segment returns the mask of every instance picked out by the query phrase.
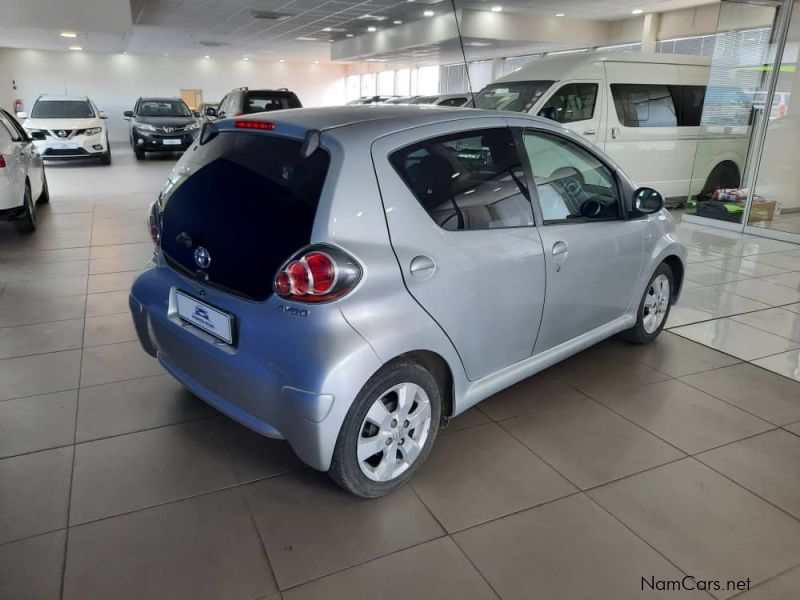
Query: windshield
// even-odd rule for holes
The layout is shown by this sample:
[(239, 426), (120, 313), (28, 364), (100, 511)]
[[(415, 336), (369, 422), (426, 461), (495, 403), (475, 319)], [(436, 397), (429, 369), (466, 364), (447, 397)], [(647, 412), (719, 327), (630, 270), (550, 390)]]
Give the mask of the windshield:
[(31, 115), (32, 118), (50, 118), (71, 119), (94, 118), (95, 115), (90, 103), (88, 101), (74, 100), (38, 100), (34, 106)]
[(245, 97), (244, 114), (248, 114), (302, 107), (296, 96), (292, 94), (259, 94), (250, 93)]
[(520, 81), (518, 82), (497, 83), (486, 86), (475, 98), (475, 107), (480, 109), (501, 110), (520, 112), (529, 112), (533, 106), (555, 81)]
[(140, 102), (138, 111), (138, 115), (144, 117), (190, 117), (191, 113), (188, 107), (183, 101), (175, 100), (145, 100)]

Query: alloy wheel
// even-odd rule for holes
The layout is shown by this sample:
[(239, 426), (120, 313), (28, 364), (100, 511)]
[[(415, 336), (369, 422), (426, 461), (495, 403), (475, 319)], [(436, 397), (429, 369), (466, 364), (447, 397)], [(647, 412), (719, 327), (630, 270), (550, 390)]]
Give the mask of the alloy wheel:
[(379, 395), (368, 411), (360, 427), (357, 449), (358, 463), (363, 474), (373, 481), (382, 482), (391, 481), (411, 467), (420, 455), (429, 436), (431, 425), (431, 405), (427, 394), (421, 386), (408, 381), (394, 386)]
[(651, 334), (658, 330), (664, 320), (669, 307), (670, 295), (670, 283), (668, 277), (663, 274), (659, 274), (651, 283), (644, 300), (642, 323), (646, 333)]

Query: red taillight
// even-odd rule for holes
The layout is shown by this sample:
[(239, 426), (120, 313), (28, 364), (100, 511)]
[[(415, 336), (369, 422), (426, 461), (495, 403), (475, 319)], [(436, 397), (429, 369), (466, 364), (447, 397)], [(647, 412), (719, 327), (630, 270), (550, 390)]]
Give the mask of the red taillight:
[(362, 271), (357, 262), (346, 253), (336, 248), (326, 246), (309, 248), (292, 257), (277, 274), (274, 281), (274, 290), (280, 297), (301, 302), (319, 303), (342, 297), (354, 288), (360, 279)]
[(0, 156), (0, 168), (5, 168), (6, 166), (6, 164), (4, 156), (1, 153)]
[(235, 128), (250, 129), (264, 130), (271, 131), (275, 129), (276, 125), (272, 122), (255, 121), (245, 120), (238, 120), (234, 122)]

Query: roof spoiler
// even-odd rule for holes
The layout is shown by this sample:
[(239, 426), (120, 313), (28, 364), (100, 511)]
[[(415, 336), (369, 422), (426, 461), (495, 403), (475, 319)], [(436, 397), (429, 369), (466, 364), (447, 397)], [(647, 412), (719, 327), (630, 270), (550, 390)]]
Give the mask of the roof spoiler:
[(307, 159), (319, 148), (321, 140), (322, 132), (316, 129), (312, 129), (307, 132), (301, 148), (301, 156)]

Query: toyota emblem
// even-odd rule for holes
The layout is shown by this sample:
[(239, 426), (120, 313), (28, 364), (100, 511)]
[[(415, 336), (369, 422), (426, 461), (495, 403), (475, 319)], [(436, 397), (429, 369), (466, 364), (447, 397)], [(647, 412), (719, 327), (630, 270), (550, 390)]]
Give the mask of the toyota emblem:
[(200, 246), (195, 249), (194, 254), (194, 258), (195, 262), (200, 269), (206, 269), (210, 266), (211, 260), (210, 254), (206, 248)]

